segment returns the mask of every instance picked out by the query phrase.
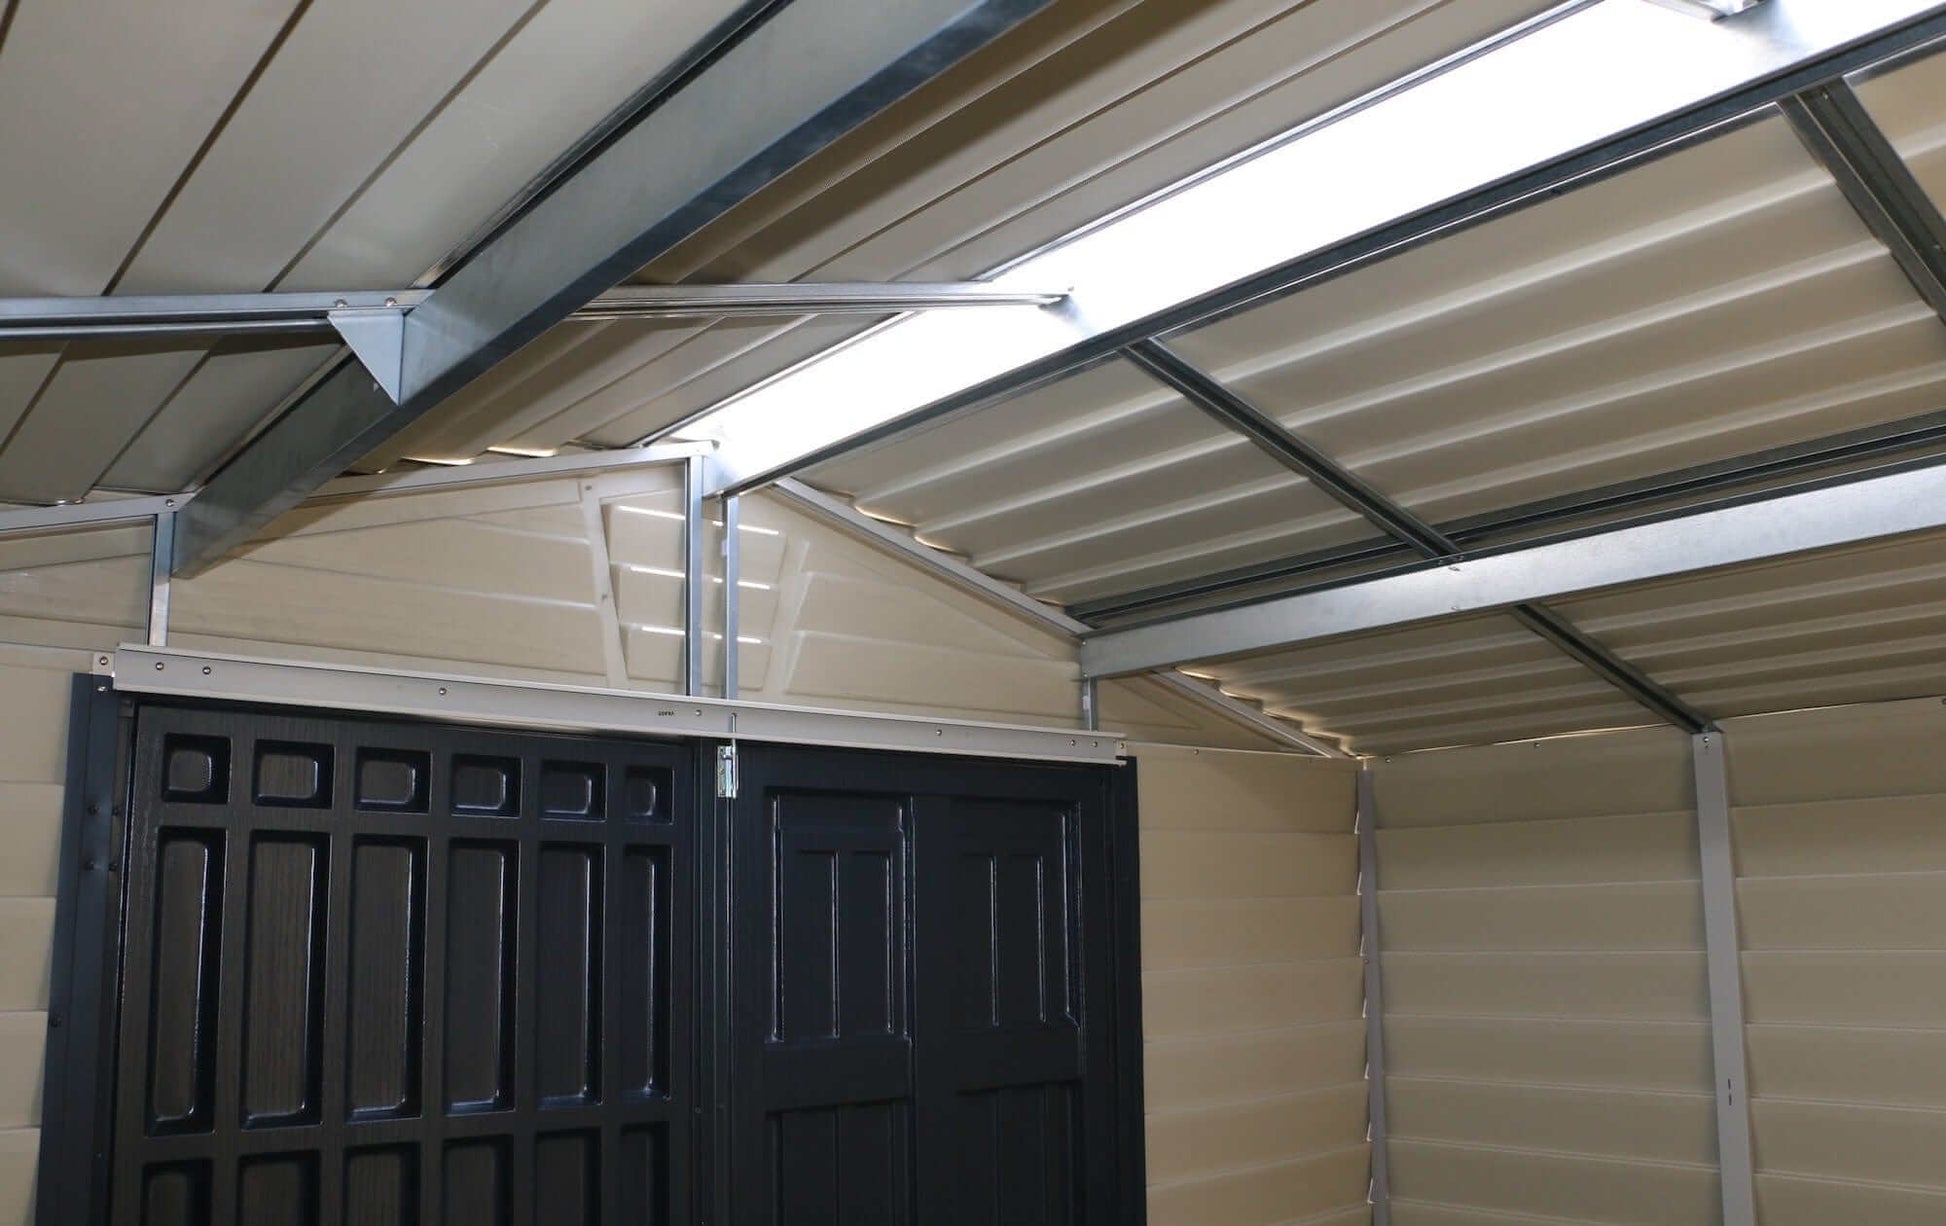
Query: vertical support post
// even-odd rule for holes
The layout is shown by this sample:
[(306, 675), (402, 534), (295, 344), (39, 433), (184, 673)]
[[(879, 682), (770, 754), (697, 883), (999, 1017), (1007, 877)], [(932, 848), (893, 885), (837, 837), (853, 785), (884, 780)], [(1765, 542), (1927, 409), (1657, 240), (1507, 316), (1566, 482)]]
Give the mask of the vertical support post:
[(147, 642), (148, 646), (166, 646), (167, 638), (175, 541), (176, 511), (160, 511), (154, 518)]
[(1709, 729), (1692, 737), (1715, 1084), (1716, 1118), (1724, 1226), (1755, 1226), (1755, 1199), (1735, 887), (1735, 864), (1730, 820), (1724, 736), (1720, 730)]
[(1082, 729), (1092, 731), (1100, 731), (1099, 684), (1096, 679), (1088, 678), (1081, 681), (1080, 698)]
[(704, 517), (703, 494), (706, 476), (703, 456), (692, 456), (686, 462), (684, 488), (684, 683), (686, 695), (699, 696), (704, 694), (703, 649), (706, 632), (703, 613), (705, 588), (707, 581), (704, 550)]
[(598, 616), (603, 638), (602, 646), (605, 676), (609, 685), (619, 688), (627, 684), (626, 658), (613, 581), (613, 575), (599, 488), (594, 481), (583, 481), (581, 505), (591, 558), (592, 574)]
[(722, 499), (723, 541), (723, 682), (722, 697), (728, 701), (739, 697), (740, 676), (740, 499), (733, 494)]
[(1389, 1193), (1383, 1028), (1383, 1003), (1378, 920), (1378, 892), (1375, 789), (1371, 766), (1363, 765), (1357, 776), (1357, 831), (1359, 855), (1359, 885), (1367, 1047), (1368, 1108), (1371, 1167), (1370, 1194), (1373, 1226), (1389, 1226)]

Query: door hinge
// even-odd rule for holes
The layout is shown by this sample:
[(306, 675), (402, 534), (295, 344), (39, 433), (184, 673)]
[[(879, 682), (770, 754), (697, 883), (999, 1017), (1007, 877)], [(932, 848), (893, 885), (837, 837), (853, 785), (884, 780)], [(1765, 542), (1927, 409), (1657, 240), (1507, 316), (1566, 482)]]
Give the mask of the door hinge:
[(722, 799), (735, 799), (738, 793), (738, 766), (737, 749), (733, 744), (718, 747), (717, 753), (716, 796)]

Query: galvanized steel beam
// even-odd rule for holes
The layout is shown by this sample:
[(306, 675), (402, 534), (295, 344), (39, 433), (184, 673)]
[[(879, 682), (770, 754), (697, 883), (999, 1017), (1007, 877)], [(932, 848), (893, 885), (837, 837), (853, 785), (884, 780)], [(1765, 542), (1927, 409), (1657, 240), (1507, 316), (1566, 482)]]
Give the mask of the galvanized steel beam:
[(705, 458), (696, 456), (689, 459), (684, 469), (683, 552), (684, 573), (683, 596), (683, 674), (685, 693), (699, 697), (705, 690), (703, 670), (704, 641), (707, 631), (704, 624), (705, 590), (708, 580), (704, 551), (705, 529), (704, 512)]
[(1372, 1205), (1372, 1226), (1390, 1226), (1388, 1133), (1385, 1092), (1384, 1016), (1380, 946), (1375, 780), (1369, 763), (1360, 768), (1357, 783), (1357, 831), (1359, 855), (1360, 953), (1362, 959), (1366, 1032), (1366, 1072), (1368, 1095), (1368, 1138), (1371, 1148), (1369, 1197)]
[(405, 316), (398, 397), (392, 396), (362, 368), (350, 363), (326, 378), (225, 467), (178, 522), (177, 573), (201, 569), (485, 370), (918, 86), (1038, 10), (1048, 0), (907, 0), (892, 6), (847, 0), (791, 0), (744, 21), (624, 129), (485, 243)]
[[(43, 343), (96, 338), (344, 331), (343, 318), (408, 312), (423, 303), (433, 290), (154, 295), (64, 298), (0, 298), (0, 341)], [(693, 285), (629, 285), (606, 291), (567, 316), (580, 321), (762, 317), (802, 314), (876, 316), (908, 312), (1023, 305), (1046, 306), (1062, 301), (1065, 290), (1026, 291), (980, 282), (875, 283), (748, 283)]]
[(1942, 318), (1946, 318), (1946, 220), (1851, 88), (1842, 80), (1822, 84), (1780, 101), (1779, 105), (1802, 141), (1833, 176), (1849, 204), (1878, 239), (1885, 244), (1918, 293)]
[[(1156, 340), (1134, 343), (1124, 351), (1129, 360), (1223, 424), (1244, 435), (1262, 451), (1340, 503), (1431, 560), (1464, 557), (1464, 547), (1424, 519), (1307, 442), (1216, 379)], [(1645, 673), (1615, 655), (1555, 611), (1533, 602), (1514, 605), (1511, 612), (1524, 627), (1577, 661), (1669, 723), (1695, 734), (1710, 725), (1709, 719)]]
[(1735, 888), (1736, 875), (1723, 733), (1714, 730), (1691, 737), (1703, 902), (1721, 1194), (1724, 1226), (1755, 1226), (1755, 1195), (1740, 957)]
[(1095, 633), (1083, 640), (1081, 659), (1083, 676), (1107, 677), (1282, 648), (1352, 634), (1502, 609), (1524, 603), (1667, 578), (1946, 527), (1946, 465), (1935, 463), (1913, 469), (1824, 484), (1815, 488), (1549, 541), (1542, 541), (1246, 605)]

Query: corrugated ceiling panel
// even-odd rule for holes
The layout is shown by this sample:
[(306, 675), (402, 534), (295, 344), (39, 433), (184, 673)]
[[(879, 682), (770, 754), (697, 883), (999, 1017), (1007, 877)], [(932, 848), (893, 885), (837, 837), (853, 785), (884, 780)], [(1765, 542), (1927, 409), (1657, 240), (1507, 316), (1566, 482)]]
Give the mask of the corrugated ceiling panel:
[[(1311, 116), (1550, 6), (1533, 0), (1194, 0), (1066, 0), (974, 57), (646, 272), (652, 279), (941, 278), (978, 274)], [(799, 320), (721, 343), (701, 327), (621, 343), (607, 384), (644, 370), (606, 397), (564, 388), (511, 417), (481, 414), (464, 395), (383, 454), (468, 455), (496, 442), (545, 449), (582, 436), (610, 444), (631, 442), (789, 364), (814, 349)], [(493, 396), (491, 378), (474, 394)]]
[[(93, 82), (85, 104), (60, 109), (39, 96), (7, 113), (48, 115), (47, 147), (11, 158), (60, 186), (76, 156), (75, 114), (115, 118), (114, 101), (126, 97), (144, 113), (100, 145), (125, 152), (111, 181), (64, 188), (61, 200), (39, 200), (15, 247), (64, 253), (70, 245), (47, 231), (112, 207), (125, 213), (119, 247), (93, 236), (75, 265), (106, 261), (97, 281), (62, 292), (99, 293), (118, 267), (120, 292), (391, 287), (415, 281), (561, 153), (723, 17), (735, 1), (636, 3), (625, 0), (455, 0), (409, 5), (360, 0), (305, 8), (253, 79), (245, 80), (291, 7), (255, 5), (244, 15), (204, 2), (155, 31), (85, 5), (57, 5), (94, 43), (68, 46), (52, 33), (37, 55), (20, 39), (40, 34), (41, 18), (15, 22), (0, 83), (35, 85), (27, 62), (60, 64), (63, 79)], [(0, 461), (0, 492), (35, 501), (77, 497), (99, 479), (116, 488), (179, 489), (204, 473), (333, 350), (329, 346), (180, 344), (76, 347), (42, 388), (52, 351), (13, 359), (41, 369), (0, 375), (0, 397), (21, 384), (16, 411), (35, 405)], [(166, 86), (199, 99), (195, 118), (168, 110), (168, 97), (125, 84), (167, 64)], [(128, 174), (154, 160), (155, 190), (131, 190)], [(134, 140), (150, 121), (171, 123), (166, 139)], [(110, 31), (130, 41), (126, 52), (101, 44)], [(172, 38), (207, 44), (172, 52)], [(226, 50), (241, 62), (232, 70), (215, 57)]]
[(1359, 539), (1371, 533), (1359, 519), (1133, 366), (1114, 362), (976, 414), (964, 416), (872, 453), (822, 467), (810, 474), (814, 483), (853, 495), (864, 511), (913, 526), (921, 540), (968, 556), (980, 568), (1023, 584), (1036, 595), (1065, 602), (1280, 556), (1297, 548)]
[(1946, 387), (1946, 332), (1782, 121), (1776, 118), (1183, 337), (1177, 347), (1308, 439), (1423, 515), (1441, 521), (1935, 410)]
[(1946, 534), (1933, 534), (1857, 549), (1812, 555), (1562, 603), (1558, 607), (1585, 630), (1713, 717), (1946, 693)]
[[(186, 0), (181, 4), (129, 6), (110, 0), (77, 0), (67, 3), (10, 6), (0, 78), (0, 163), (10, 168), (0, 212), (0, 294), (92, 295), (106, 291), (203, 142), (296, 7), (296, 0)], [(59, 346), (9, 347), (0, 356), (0, 444), (12, 432), (57, 364)]]
[(1489, 615), (1353, 638), (1198, 667), (1191, 671), (1214, 678), (1226, 692), (1261, 702), (1267, 710), (1343, 738), (1359, 753), (1490, 743), (1601, 728), (1633, 727), (1655, 722), (1653, 716), (1581, 665), (1504, 615)]

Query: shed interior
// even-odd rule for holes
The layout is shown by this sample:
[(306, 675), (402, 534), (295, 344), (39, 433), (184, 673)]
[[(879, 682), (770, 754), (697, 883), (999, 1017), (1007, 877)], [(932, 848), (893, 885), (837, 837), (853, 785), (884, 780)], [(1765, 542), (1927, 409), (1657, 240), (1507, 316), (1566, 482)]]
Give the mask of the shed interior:
[(1153, 1226), (1812, 1226), (1946, 1221), (1946, 682), (1946, 6), (1913, 0), (915, 0), (910, 21), (973, 31), (901, 77), (872, 60), (888, 6), (714, 1), (8, 0), (0, 26), (0, 430), (0, 808), (13, 848), (0, 864), (0, 1225), (56, 1222), (42, 1131), (70, 794), (70, 676), (89, 673), (122, 691), (305, 702), (196, 687), (234, 659), (603, 692), (1014, 726), (1119, 740), (1139, 773), (1142, 1173)]

